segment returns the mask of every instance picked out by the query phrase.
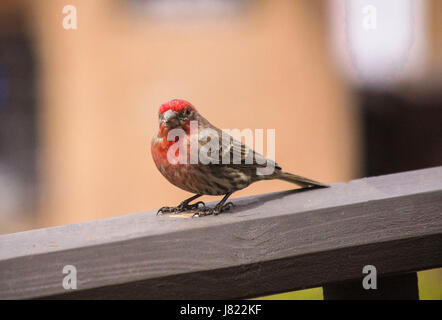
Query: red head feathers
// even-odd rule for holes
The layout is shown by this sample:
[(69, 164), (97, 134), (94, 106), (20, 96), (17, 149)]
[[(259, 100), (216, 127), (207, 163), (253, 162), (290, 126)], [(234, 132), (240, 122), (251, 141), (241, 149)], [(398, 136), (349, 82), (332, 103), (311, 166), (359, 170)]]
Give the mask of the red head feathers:
[(190, 107), (191, 109), (195, 110), (195, 109), (192, 104), (184, 100), (176, 99), (175, 99), (161, 105), (159, 109), (159, 112), (163, 114), (169, 110), (176, 111), (174, 112), (179, 112)]

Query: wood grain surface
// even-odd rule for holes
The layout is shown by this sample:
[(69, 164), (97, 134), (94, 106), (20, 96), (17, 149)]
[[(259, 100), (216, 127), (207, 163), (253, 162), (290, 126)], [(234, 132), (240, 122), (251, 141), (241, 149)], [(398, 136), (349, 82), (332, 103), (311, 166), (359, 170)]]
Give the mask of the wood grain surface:
[[(172, 218), (166, 215), (157, 216), (154, 211), (126, 215), (114, 218), (10, 234), (0, 235), (0, 299), (40, 298), (145, 299), (221, 299), (255, 297), (267, 294), (319, 286), (350, 280), (363, 279), (362, 268), (368, 264), (375, 265), (380, 275), (393, 275), (442, 266), (442, 167), (427, 169), (333, 184), (328, 189), (296, 190), (234, 199), (235, 210), (220, 215), (200, 218)], [(64, 265), (73, 265), (77, 269), (77, 290), (65, 290), (61, 284), (65, 276), (62, 272)]]

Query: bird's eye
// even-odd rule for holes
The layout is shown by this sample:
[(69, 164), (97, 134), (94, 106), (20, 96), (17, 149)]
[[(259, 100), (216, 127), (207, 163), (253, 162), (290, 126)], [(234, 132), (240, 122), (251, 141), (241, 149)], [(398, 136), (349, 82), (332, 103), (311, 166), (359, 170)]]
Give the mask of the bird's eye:
[(191, 112), (190, 109), (186, 109), (185, 112), (185, 113), (187, 116), (190, 115)]

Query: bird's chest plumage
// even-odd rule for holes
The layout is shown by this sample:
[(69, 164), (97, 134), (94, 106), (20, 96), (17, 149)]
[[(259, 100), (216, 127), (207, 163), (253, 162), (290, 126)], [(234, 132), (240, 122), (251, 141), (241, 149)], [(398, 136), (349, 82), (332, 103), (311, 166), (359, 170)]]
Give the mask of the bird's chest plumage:
[(168, 141), (166, 137), (159, 135), (153, 138), (151, 146), (151, 151), (153, 159), (158, 169), (167, 180), (176, 186), (192, 193), (199, 193), (199, 189), (197, 183), (198, 178), (201, 174), (195, 165), (190, 165), (189, 146), (189, 137), (185, 136), (180, 138), (178, 141)]
[[(152, 139), (151, 150), (153, 159), (158, 169), (167, 180), (176, 186), (192, 193), (212, 195), (221, 195), (244, 188), (251, 183), (250, 178), (239, 170), (227, 165), (204, 164), (200, 163), (194, 164), (190, 164), (190, 136), (184, 136), (179, 142), (169, 141), (163, 135), (157, 135)], [(185, 155), (186, 161), (175, 163), (172, 158), (177, 159), (179, 151), (187, 153)], [(170, 150), (175, 143), (181, 143), (181, 149), (179, 145)], [(177, 150), (175, 155), (171, 154)]]

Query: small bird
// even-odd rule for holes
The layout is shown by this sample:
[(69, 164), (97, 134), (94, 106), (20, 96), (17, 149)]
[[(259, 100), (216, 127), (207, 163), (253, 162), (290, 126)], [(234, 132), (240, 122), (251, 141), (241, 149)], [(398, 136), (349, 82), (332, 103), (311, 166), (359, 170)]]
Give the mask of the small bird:
[[(159, 131), (153, 138), (151, 144), (151, 151), (153, 159), (158, 169), (165, 178), (174, 185), (195, 195), (183, 201), (177, 207), (161, 207), (157, 213), (177, 213), (194, 210), (196, 216), (216, 215), (230, 209), (234, 205), (230, 202), (226, 203), (227, 199), (236, 191), (243, 189), (256, 181), (277, 179), (287, 181), (303, 187), (328, 187), (325, 184), (297, 175), (282, 171), (281, 167), (271, 160), (266, 158), (214, 126), (200, 114), (192, 104), (184, 100), (175, 99), (161, 105), (159, 109)], [(219, 138), (219, 152), (208, 152), (208, 157), (216, 157), (215, 161), (208, 163), (202, 163), (201, 159), (197, 159), (197, 163), (190, 162), (191, 141), (197, 141), (198, 153), (208, 141), (204, 141), (197, 135), (205, 129), (212, 129)], [(182, 160), (171, 163), (168, 157), (169, 149), (176, 143), (180, 143), (187, 152)], [(220, 202), (213, 208), (209, 208), (201, 201), (191, 204), (190, 203), (203, 195), (224, 196)], [(184, 134), (180, 139), (168, 140), (168, 136), (172, 129), (181, 129)], [(268, 164), (273, 165), (274, 170), (269, 174), (258, 174), (257, 169), (264, 169)], [(241, 164), (229, 160), (227, 164), (221, 158), (227, 154), (232, 160), (236, 154), (240, 156)], [(198, 129), (197, 133), (191, 131), (191, 123), (196, 124)], [(252, 154), (252, 161), (247, 162), (246, 158)]]

